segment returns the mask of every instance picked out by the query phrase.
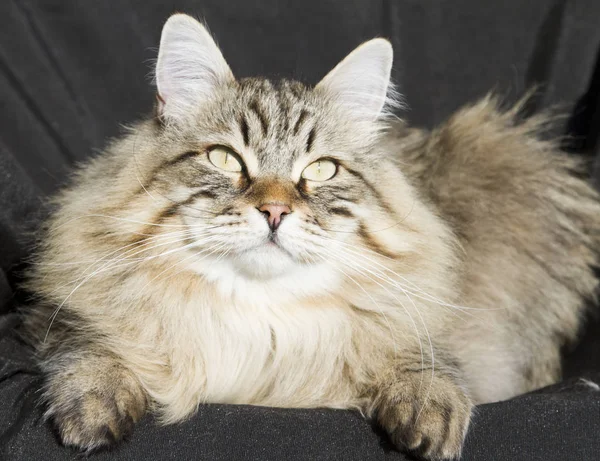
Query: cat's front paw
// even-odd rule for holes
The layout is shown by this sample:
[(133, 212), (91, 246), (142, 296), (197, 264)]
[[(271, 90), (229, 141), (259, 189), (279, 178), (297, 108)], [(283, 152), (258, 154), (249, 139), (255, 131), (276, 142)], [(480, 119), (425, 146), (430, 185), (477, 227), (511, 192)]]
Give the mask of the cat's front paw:
[(407, 450), (429, 460), (442, 460), (459, 459), (469, 424), (472, 408), (472, 403), (466, 394), (447, 376), (425, 377), (421, 380), (420, 373), (412, 373), (407, 376), (401, 377), (394, 382), (381, 387), (375, 397), (373, 407), (378, 422), (386, 431), (395, 445), (400, 449)]
[(85, 451), (91, 451), (113, 445), (132, 433), (134, 424), (143, 415), (145, 402), (141, 401), (141, 396), (137, 396), (124, 390), (120, 390), (110, 395), (106, 395), (96, 392), (90, 392), (76, 397), (68, 403), (50, 405), (48, 412), (55, 424), (62, 442), (67, 446), (72, 446)]
[(133, 401), (133, 397), (121, 395), (118, 399), (112, 396), (104, 396), (94, 392), (90, 392), (75, 399), (68, 405), (57, 408), (50, 407), (49, 412), (57, 428), (60, 438), (64, 445), (71, 446), (87, 451), (91, 451), (113, 445), (132, 433), (134, 424), (141, 416), (139, 403)]
[(130, 434), (135, 424), (146, 412), (147, 400), (139, 385), (127, 376), (117, 372), (95, 375), (91, 374), (50, 379), (46, 393), (47, 407), (46, 416), (52, 420), (63, 444), (88, 452), (112, 446)]

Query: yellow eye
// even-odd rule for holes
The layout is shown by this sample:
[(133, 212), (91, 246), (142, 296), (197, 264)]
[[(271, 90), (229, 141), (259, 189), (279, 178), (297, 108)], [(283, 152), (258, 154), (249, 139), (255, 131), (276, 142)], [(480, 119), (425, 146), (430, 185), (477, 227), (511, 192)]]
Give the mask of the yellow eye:
[(208, 152), (208, 157), (211, 163), (218, 168), (226, 171), (233, 172), (238, 172), (242, 171), (242, 165), (240, 161), (234, 153), (228, 149), (223, 147), (216, 147)]
[(302, 173), (302, 178), (312, 181), (326, 181), (334, 177), (337, 172), (337, 168), (336, 164), (332, 161), (328, 160), (319, 160), (306, 167)]

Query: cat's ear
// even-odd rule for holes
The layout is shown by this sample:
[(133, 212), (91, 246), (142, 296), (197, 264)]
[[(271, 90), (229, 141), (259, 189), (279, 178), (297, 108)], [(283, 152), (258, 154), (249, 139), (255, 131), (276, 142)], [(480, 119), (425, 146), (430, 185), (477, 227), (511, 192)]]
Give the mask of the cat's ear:
[(196, 107), (211, 97), (217, 87), (234, 79), (233, 75), (221, 52), (209, 33), (203, 25), (195, 19), (185, 14), (175, 14), (169, 18), (163, 27), (155, 73), (156, 84), (158, 91), (158, 112), (161, 117), (175, 121), (188, 117)]
[(393, 51), (390, 42), (384, 39), (378, 38), (364, 43), (355, 49), (321, 80), (316, 88), (326, 91), (355, 115), (374, 119), (380, 115), (388, 99), (390, 88), (390, 77), (393, 59)]

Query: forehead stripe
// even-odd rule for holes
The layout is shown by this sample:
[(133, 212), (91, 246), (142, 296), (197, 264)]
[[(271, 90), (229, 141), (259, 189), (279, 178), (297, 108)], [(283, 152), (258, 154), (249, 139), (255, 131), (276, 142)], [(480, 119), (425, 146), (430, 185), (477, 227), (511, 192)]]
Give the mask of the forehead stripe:
[(249, 105), (249, 109), (256, 115), (260, 122), (263, 133), (263, 135), (267, 135), (268, 131), (268, 127), (269, 127), (267, 118), (260, 108), (257, 100), (253, 100)]
[(242, 114), (239, 120), (240, 128), (241, 133), (242, 133), (244, 145), (247, 147), (249, 144), (249, 130), (247, 122), (246, 117)]
[(302, 125), (309, 113), (304, 109), (303, 108), (294, 126), (293, 131), (293, 135), (297, 135)]

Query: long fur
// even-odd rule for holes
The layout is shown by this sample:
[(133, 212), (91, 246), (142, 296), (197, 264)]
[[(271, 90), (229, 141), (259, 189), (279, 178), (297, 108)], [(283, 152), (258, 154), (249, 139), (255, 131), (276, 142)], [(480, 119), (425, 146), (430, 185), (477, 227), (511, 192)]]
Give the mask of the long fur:
[[(492, 96), (460, 111), (431, 133), (382, 118), (368, 121), (345, 117), (344, 106), (322, 88), (310, 89), (296, 82), (248, 79), (223, 83), (187, 124), (178, 126), (153, 119), (139, 123), (103, 153), (78, 170), (72, 184), (56, 198), (57, 211), (48, 222), (28, 285), (39, 296), (37, 308), (26, 315), (27, 327), (47, 377), (46, 402), (65, 442), (90, 450), (122, 435), (148, 409), (168, 424), (186, 418), (203, 402), (243, 403), (273, 406), (355, 408), (378, 419), (397, 443), (435, 460), (459, 455), (472, 404), (502, 400), (560, 379), (560, 347), (575, 339), (584, 311), (584, 300), (595, 296), (600, 207), (597, 192), (580, 177), (578, 163), (538, 135), (547, 120), (541, 116), (520, 121), (517, 109), (501, 112)], [(245, 162), (245, 176), (216, 171), (205, 154), (214, 144), (231, 146)], [(279, 250), (267, 245), (268, 227), (257, 206), (282, 201), (294, 210), (277, 230)], [(312, 185), (301, 179), (302, 168), (324, 156), (337, 160), (338, 174), (330, 181)]]

